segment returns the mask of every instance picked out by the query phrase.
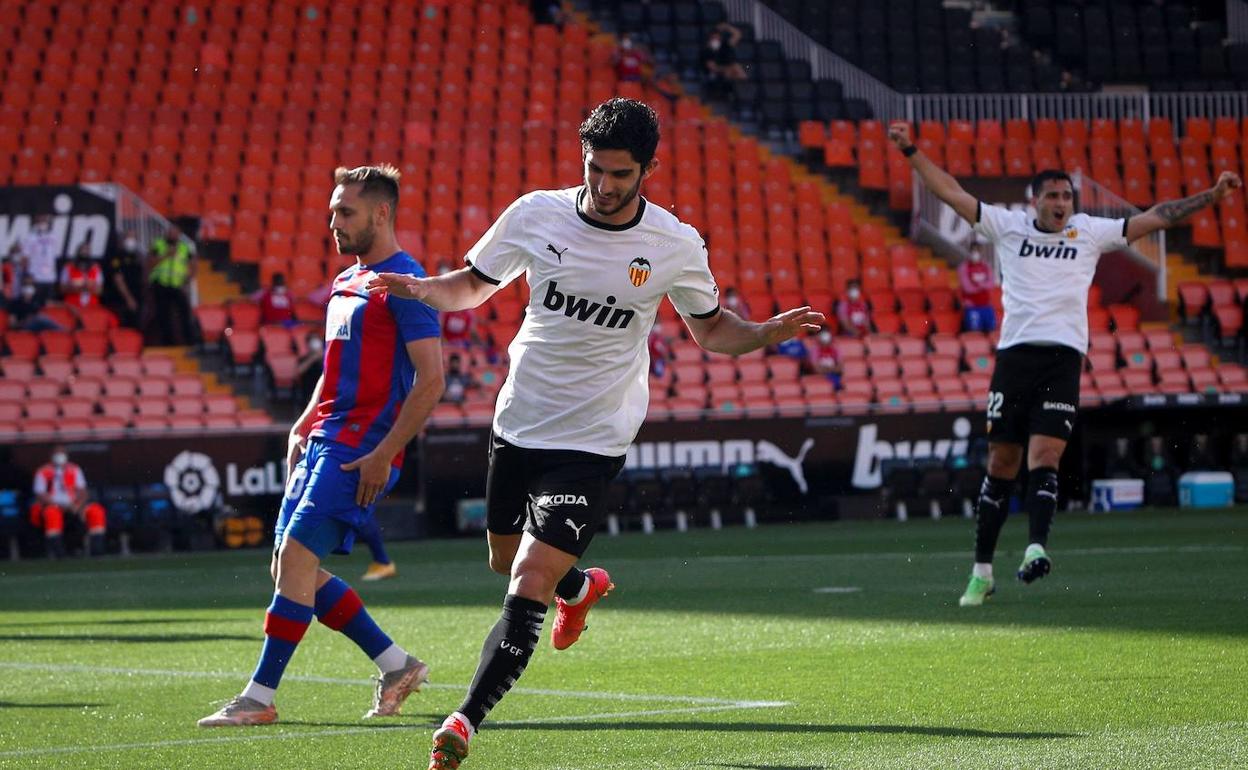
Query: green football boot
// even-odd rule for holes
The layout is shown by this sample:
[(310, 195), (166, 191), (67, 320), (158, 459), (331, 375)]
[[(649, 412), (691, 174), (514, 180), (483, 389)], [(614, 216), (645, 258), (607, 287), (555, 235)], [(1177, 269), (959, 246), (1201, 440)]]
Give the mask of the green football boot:
[(959, 605), (963, 607), (982, 605), (987, 597), (993, 594), (995, 590), (993, 578), (982, 578), (972, 575), (964, 593), (960, 598)]

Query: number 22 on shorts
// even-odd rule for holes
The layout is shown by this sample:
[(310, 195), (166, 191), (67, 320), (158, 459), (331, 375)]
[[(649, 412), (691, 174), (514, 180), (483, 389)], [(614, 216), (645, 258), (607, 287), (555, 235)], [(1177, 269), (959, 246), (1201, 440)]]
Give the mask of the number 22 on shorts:
[(990, 420), (1002, 418), (1002, 408), (1004, 400), (1004, 393), (996, 391), (990, 391), (988, 395), (986, 418)]

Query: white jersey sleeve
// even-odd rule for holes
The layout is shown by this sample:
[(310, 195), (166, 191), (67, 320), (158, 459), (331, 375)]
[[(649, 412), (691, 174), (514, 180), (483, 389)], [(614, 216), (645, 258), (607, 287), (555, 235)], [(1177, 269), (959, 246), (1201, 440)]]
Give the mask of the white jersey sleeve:
[(695, 252), (688, 259), (686, 265), (668, 291), (668, 296), (676, 309), (682, 315), (697, 318), (709, 318), (719, 311), (718, 288), (709, 267), (708, 254), (704, 241), (698, 237)]
[(528, 269), (532, 261), (532, 255), (525, 245), (524, 236), (530, 196), (525, 195), (513, 202), (499, 217), (464, 257), (465, 263), (469, 264), (482, 279), (499, 286), (506, 285)]
[(978, 207), (978, 220), (973, 227), (975, 231), (989, 240), (994, 242), (999, 240), (1011, 227), (1014, 223), (1017, 215), (1009, 209), (979, 202)]
[(1101, 253), (1111, 252), (1127, 248), (1128, 244), (1126, 233), (1127, 220), (1120, 218), (1108, 218), (1088, 216), (1086, 222), (1091, 239)]

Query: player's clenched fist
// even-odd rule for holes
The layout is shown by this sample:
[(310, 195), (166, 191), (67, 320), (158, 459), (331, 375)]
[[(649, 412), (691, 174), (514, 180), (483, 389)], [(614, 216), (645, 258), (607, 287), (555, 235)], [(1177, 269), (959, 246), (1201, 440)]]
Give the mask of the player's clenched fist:
[(429, 289), (426, 280), (405, 274), (391, 273), (380, 273), (372, 278), (365, 286), (372, 293), (386, 292), (392, 295), (408, 299), (423, 300), (428, 294)]
[(912, 144), (910, 125), (904, 121), (895, 121), (889, 124), (888, 133), (888, 138), (900, 149), (904, 149)]
[(1230, 195), (1233, 191), (1242, 187), (1242, 182), (1239, 176), (1229, 171), (1223, 171), (1220, 175), (1214, 188), (1214, 192), (1215, 200), (1220, 201)]

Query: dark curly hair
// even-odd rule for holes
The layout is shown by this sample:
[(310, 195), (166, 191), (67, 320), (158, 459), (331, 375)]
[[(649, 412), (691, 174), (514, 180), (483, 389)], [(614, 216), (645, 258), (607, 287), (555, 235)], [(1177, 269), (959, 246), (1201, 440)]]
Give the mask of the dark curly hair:
[(635, 161), (644, 167), (654, 158), (660, 136), (659, 123), (656, 113), (648, 105), (635, 100), (617, 97), (598, 105), (580, 126), (579, 135), (584, 149), (605, 150), (627, 150)]

